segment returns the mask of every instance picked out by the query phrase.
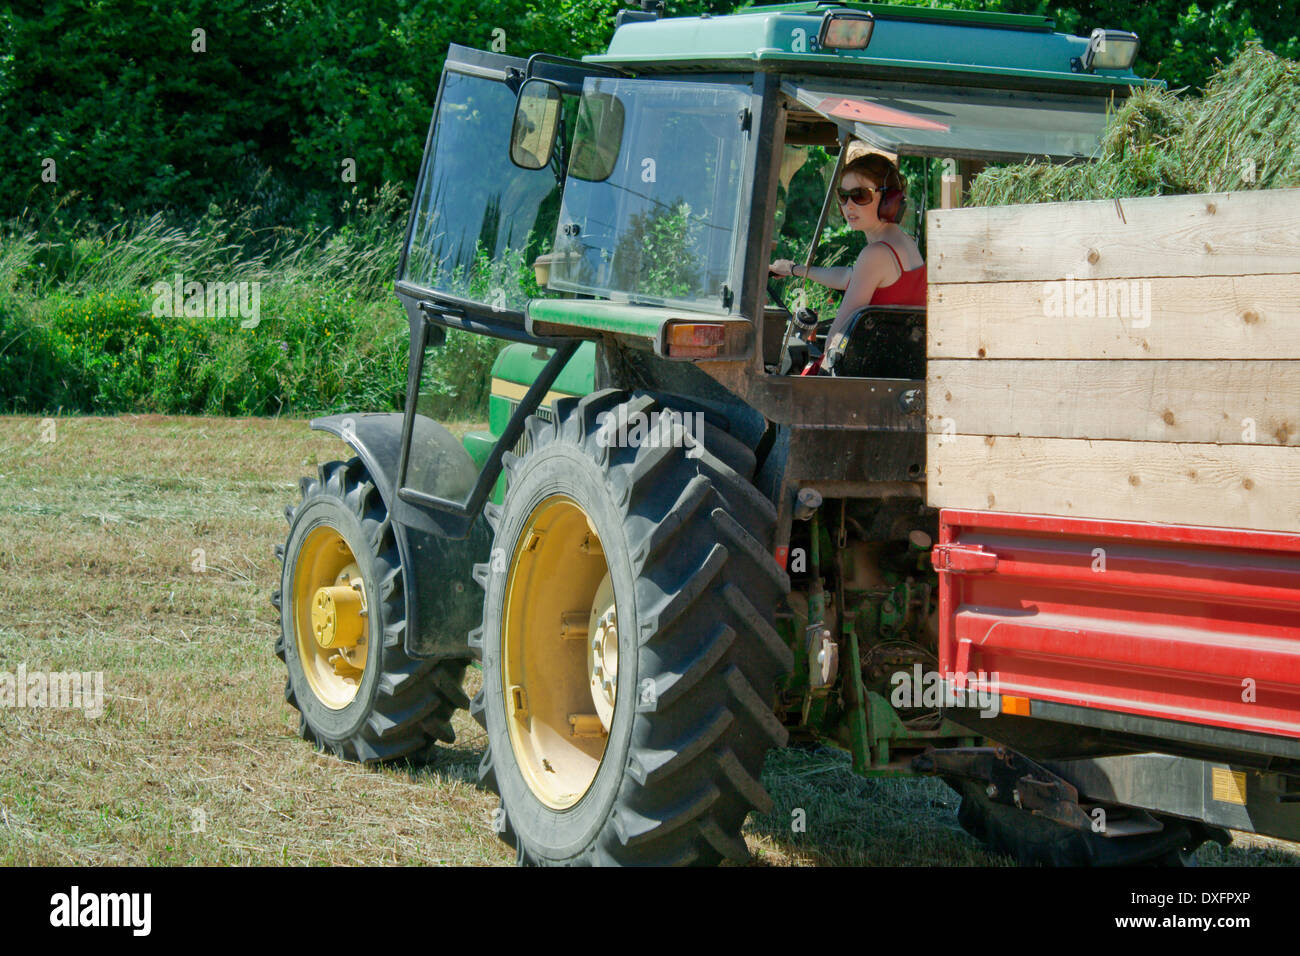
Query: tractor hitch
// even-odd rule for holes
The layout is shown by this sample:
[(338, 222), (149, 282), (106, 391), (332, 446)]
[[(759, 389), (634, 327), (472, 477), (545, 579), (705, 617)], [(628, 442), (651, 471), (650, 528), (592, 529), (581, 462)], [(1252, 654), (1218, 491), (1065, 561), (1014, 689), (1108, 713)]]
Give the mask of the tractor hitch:
[(1080, 805), (1078, 790), (1070, 783), (1023, 755), (1000, 747), (969, 747), (971, 748), (929, 749), (913, 759), (912, 766), (918, 773), (935, 774), (949, 778), (961, 778), (986, 783), (986, 794), (990, 800), (1031, 812), (1073, 829), (1091, 832), (1094, 822)]

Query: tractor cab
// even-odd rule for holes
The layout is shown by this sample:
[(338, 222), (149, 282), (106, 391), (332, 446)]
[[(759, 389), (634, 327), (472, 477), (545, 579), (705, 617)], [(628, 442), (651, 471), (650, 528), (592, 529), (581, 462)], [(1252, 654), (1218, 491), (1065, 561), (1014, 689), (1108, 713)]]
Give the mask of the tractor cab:
[[(838, 427), (852, 431), (827, 479), (848, 480), (867, 454), (868, 432), (887, 432), (897, 447), (876, 457), (875, 480), (915, 480), (923, 471), (924, 309), (884, 308), (857, 315), (836, 378), (797, 376), (819, 352), (837, 299), (799, 279), (773, 283), (767, 267), (776, 252), (803, 263), (848, 265), (857, 251), (832, 198), (848, 144), (855, 141), (899, 164), (908, 183), (908, 213), (902, 224), (924, 250), (925, 212), (960, 200), (960, 185), (989, 162), (1086, 162), (1096, 149), (1108, 112), (1143, 80), (1131, 72), (1137, 37), (1102, 29), (1085, 38), (1056, 33), (1050, 18), (883, 5), (804, 2), (754, 8), (741, 14), (663, 19), (650, 13), (622, 18), (607, 51), (575, 61), (539, 52), (526, 59), (452, 46), (445, 63), (395, 288), (410, 315), (412, 367), (405, 444), (417, 422), (423, 356), (453, 327), (556, 350), (559, 361), (538, 383), (543, 398), (581, 341), (596, 341), (594, 380), (677, 388), (684, 382), (720, 406), (744, 407), (745, 429), (760, 433), (771, 422), (799, 430)], [(411, 483), (404, 470), (400, 483), (408, 503), (443, 515), (467, 512)], [(499, 436), (500, 453), (519, 444), (531, 405), (521, 401), (514, 420)], [(475, 500), (485, 500), (497, 476), (484, 474)]]

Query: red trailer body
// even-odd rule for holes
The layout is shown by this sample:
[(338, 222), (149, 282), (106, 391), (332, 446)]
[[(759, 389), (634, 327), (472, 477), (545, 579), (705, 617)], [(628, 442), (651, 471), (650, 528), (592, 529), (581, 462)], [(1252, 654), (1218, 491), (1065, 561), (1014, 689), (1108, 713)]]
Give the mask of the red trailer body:
[(1003, 696), (1004, 710), (1032, 715), (1038, 701), (1300, 739), (1300, 535), (1281, 533), (943, 509), (934, 562), (940, 576), (940, 670), (947, 675), (985, 671), (987, 684)]

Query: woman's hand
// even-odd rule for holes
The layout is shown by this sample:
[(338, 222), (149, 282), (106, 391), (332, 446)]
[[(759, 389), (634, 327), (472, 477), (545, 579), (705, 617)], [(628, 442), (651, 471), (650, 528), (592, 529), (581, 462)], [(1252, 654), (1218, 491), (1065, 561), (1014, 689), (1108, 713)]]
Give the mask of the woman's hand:
[(770, 263), (769, 270), (771, 273), (781, 277), (786, 277), (791, 275), (794, 264), (793, 260), (787, 259), (778, 259)]

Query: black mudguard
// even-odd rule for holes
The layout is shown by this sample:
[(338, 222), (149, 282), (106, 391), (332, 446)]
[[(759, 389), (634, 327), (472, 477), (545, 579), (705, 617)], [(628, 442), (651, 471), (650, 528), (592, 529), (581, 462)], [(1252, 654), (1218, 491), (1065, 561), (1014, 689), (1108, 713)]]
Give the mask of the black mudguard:
[[(423, 517), (421, 512), (396, 500), (396, 480), (400, 457), (403, 417), (401, 413), (356, 413), (317, 418), (310, 422), (311, 429), (329, 432), (344, 440), (365, 464), (389, 512), (405, 576), (406, 621), (411, 622), (403, 639), (408, 656), (431, 659), (470, 658), (467, 633), (480, 624), (483, 594), (473, 585), (472, 566), (488, 559), (492, 535), (483, 515), (476, 516), (466, 537), (457, 539), (439, 535), (437, 525)], [(409, 483), (423, 491), (458, 501), (466, 497), (478, 474), (466, 449), (446, 428), (418, 415), (412, 440), (413, 458)]]

